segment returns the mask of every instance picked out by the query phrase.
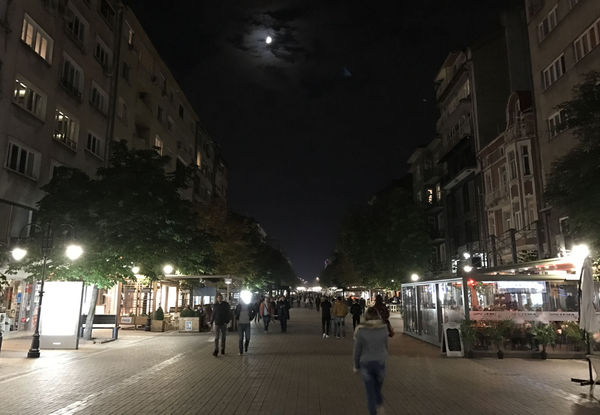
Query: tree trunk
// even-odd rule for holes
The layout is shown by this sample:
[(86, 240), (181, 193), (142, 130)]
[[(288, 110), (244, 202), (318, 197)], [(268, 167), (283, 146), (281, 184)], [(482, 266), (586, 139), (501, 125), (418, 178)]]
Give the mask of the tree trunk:
[(95, 310), (98, 294), (98, 288), (96, 284), (92, 284), (90, 287), (92, 290), (91, 294), (90, 305), (87, 316), (86, 321), (86, 326), (84, 332), (84, 339), (88, 340), (92, 340), (92, 333), (93, 321), (95, 314)]

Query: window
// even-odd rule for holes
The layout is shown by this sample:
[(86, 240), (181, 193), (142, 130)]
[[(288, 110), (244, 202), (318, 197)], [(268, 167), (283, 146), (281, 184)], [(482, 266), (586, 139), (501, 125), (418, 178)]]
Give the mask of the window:
[(31, 48), (37, 54), (49, 63), (52, 63), (53, 39), (44, 31), (41, 28), (28, 14), (25, 14), (22, 27), (21, 40)]
[(115, 11), (111, 5), (108, 1), (109, 0), (100, 0), (99, 3), (99, 12), (102, 16), (108, 25), (112, 28), (114, 24), (116, 12)]
[(96, 59), (102, 66), (107, 71), (109, 67), (111, 62), (111, 53), (108, 47), (101, 39), (97, 38), (95, 50), (94, 55)]
[(123, 62), (122, 69), (122, 76), (125, 80), (129, 82), (130, 80), (130, 66), (125, 62)]
[(125, 100), (119, 96), (117, 104), (117, 116), (120, 120), (125, 121), (127, 120), (127, 106)]
[(442, 196), (441, 185), (439, 182), (437, 185), (436, 183), (436, 199), (438, 202), (441, 201)]
[(431, 205), (432, 203), (433, 205), (434, 198), (433, 189), (431, 188), (427, 188), (426, 191), (427, 199), (427, 203)]
[(417, 199), (418, 202), (422, 202), (422, 194), (420, 190), (419, 190), (416, 195)]
[(159, 136), (157, 135), (155, 137), (154, 144), (154, 148), (161, 156), (163, 153), (163, 142)]
[(92, 132), (88, 132), (87, 138), (86, 149), (87, 151), (100, 158), (102, 158), (102, 140), (98, 138), (98, 136)]
[(565, 109), (555, 113), (550, 116), (547, 121), (548, 126), (548, 130), (551, 138), (555, 137), (568, 128), (568, 124), (567, 115)]
[(506, 169), (505, 165), (500, 168), (500, 175), (502, 186), (502, 191), (503, 195), (507, 195), (508, 193), (508, 189), (509, 189)]
[(55, 128), (53, 134), (53, 139), (64, 144), (73, 150), (76, 150), (77, 144), (77, 139), (79, 128), (78, 121), (63, 111), (57, 108), (55, 114)]
[(132, 48), (134, 44), (135, 33), (127, 21), (125, 21), (125, 28), (126, 26), (125, 34), (127, 37), (127, 43), (130, 48)]
[(199, 167), (203, 166), (202, 165), (202, 155), (200, 151), (198, 151), (196, 157), (196, 165)]
[(579, 37), (573, 42), (576, 63), (580, 60), (585, 56), (591, 52), (600, 42), (600, 17)]
[(99, 111), (103, 114), (107, 114), (108, 99), (108, 95), (92, 80), (90, 95), (90, 104)]
[(9, 142), (6, 163), (6, 168), (32, 178), (37, 179), (39, 170), (39, 162), (40, 158), (39, 154), (20, 145), (13, 142)]
[(544, 89), (546, 89), (556, 82), (559, 79), (563, 76), (566, 71), (565, 61), (564, 54), (561, 54), (558, 58), (554, 60), (551, 64), (542, 71), (542, 80)]
[(510, 171), (510, 178), (511, 180), (516, 179), (517, 175), (517, 168), (514, 151), (510, 151), (508, 154), (509, 167)]
[(40, 92), (28, 82), (21, 77), (18, 77), (15, 82), (15, 86), (13, 98), (13, 102), (42, 120), (45, 118), (46, 106), (46, 96)]
[(487, 193), (491, 195), (492, 193), (492, 189), (491, 172), (486, 172), (484, 176), (485, 185), (485, 189)]
[(76, 97), (80, 99), (82, 95), (83, 79), (83, 72), (81, 68), (66, 54), (64, 54), (64, 60), (62, 73), (61, 78), (61, 83), (64, 88), (70, 93)]
[(179, 105), (179, 117), (180, 119), (184, 119), (184, 109), (182, 105)]
[(526, 175), (531, 175), (530, 157), (529, 152), (529, 147), (527, 146), (521, 146), (521, 153), (523, 168), (523, 174)]
[(65, 13), (65, 25), (66, 31), (70, 34), (77, 44), (82, 45), (85, 40), (85, 36), (86, 28), (88, 25), (86, 21), (82, 17), (74, 8), (68, 7)]
[(539, 41), (544, 40), (552, 30), (556, 27), (557, 23), (557, 7), (555, 6), (542, 21), (539, 25), (538, 30)]

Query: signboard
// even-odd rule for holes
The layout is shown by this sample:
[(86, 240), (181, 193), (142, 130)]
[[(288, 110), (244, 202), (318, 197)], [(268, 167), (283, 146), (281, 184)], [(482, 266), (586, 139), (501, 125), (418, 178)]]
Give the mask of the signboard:
[(123, 316), (119, 319), (121, 320), (121, 324), (133, 324), (133, 317), (129, 316)]
[(193, 322), (190, 320), (186, 320), (185, 323), (185, 331), (192, 331)]
[(470, 320), (488, 320), (493, 321), (510, 320), (514, 320), (515, 322), (534, 321), (548, 322), (551, 321), (578, 321), (579, 313), (575, 311), (564, 312), (560, 311), (553, 312), (545, 311), (470, 311)]
[(448, 323), (443, 325), (443, 330), (442, 353), (445, 352), (448, 357), (464, 357), (462, 335), (461, 337), (460, 326), (458, 323)]
[(40, 348), (45, 349), (77, 349), (79, 340), (78, 333), (83, 296), (84, 283), (80, 281), (59, 282), (55, 281), (45, 282), (44, 289), (43, 304), (41, 312), (40, 329)]

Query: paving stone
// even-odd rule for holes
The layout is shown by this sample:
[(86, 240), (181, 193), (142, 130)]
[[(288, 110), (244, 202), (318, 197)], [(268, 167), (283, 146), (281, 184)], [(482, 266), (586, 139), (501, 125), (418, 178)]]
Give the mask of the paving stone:
[[(237, 333), (228, 333), (226, 356), (212, 357), (212, 333), (197, 334), (121, 332), (119, 341), (104, 344), (82, 343), (80, 351), (43, 351), (40, 359), (25, 359), (30, 339), (10, 339), (5, 341), (0, 357), (0, 414), (6, 414), (236, 414), (367, 414), (364, 389), (359, 376), (352, 373), (352, 341), (349, 328), (345, 339), (321, 339), (320, 316), (315, 310), (292, 308), (288, 333), (282, 334), (276, 321), (268, 335), (253, 324), (249, 351), (241, 357), (237, 355)], [(401, 334), (400, 319), (392, 318), (397, 335), (389, 341), (390, 354), (384, 386), (385, 409), (387, 414), (572, 414), (583, 415), (600, 413), (600, 401), (588, 398), (588, 388), (571, 382), (570, 377), (586, 377), (588, 364), (582, 360), (494, 359), (490, 358), (466, 359), (442, 357), (438, 348)], [(600, 397), (599, 386), (595, 395)]]

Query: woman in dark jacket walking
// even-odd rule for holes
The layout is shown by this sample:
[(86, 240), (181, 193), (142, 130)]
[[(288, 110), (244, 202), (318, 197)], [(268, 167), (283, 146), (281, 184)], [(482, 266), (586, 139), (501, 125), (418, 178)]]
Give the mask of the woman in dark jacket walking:
[(388, 329), (388, 333), (389, 337), (393, 337), (394, 333), (393, 329), (389, 320), (390, 314), (389, 310), (385, 304), (381, 295), (377, 295), (375, 301), (373, 308), (377, 311), (381, 319), (386, 325)]

